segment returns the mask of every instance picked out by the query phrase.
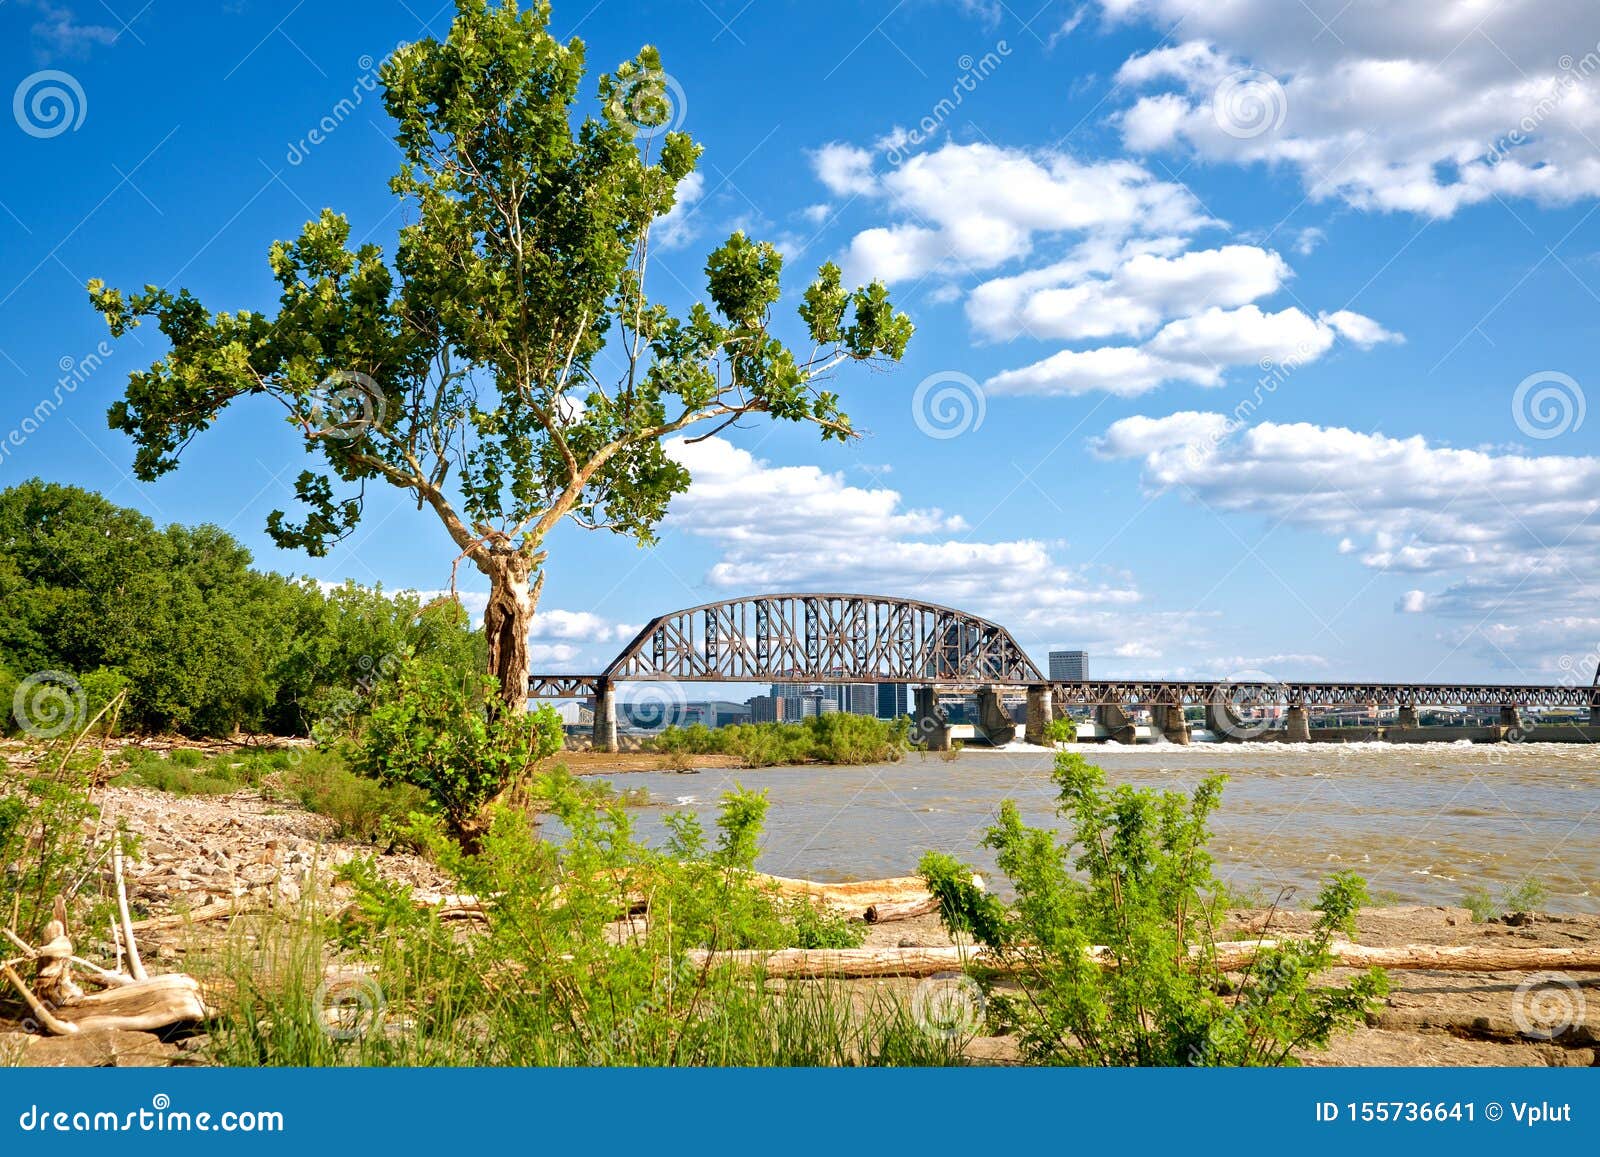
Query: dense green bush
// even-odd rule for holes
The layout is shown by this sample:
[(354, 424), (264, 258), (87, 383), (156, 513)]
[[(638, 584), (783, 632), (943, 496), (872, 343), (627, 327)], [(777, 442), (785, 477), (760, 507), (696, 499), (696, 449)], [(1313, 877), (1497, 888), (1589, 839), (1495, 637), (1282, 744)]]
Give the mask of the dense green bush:
[(351, 770), (390, 783), (408, 783), (426, 792), (457, 836), (472, 844), (480, 833), (479, 816), (485, 804), (538, 762), (561, 748), (563, 731), (559, 715), (546, 703), (525, 714), (495, 709), (500, 699), (495, 681), (488, 676), (463, 674), (438, 661), (412, 658), (398, 662), (390, 676), (375, 686), (370, 716), (359, 739), (347, 745)]
[(252, 569), (249, 552), (216, 526), (158, 528), (146, 517), (79, 488), (30, 480), (0, 492), (0, 681), (0, 729), (17, 729), (10, 705), (18, 681), (32, 673), (61, 672), (77, 679), (88, 718), (124, 686), (130, 695), (119, 719), (122, 729), (221, 737), (239, 730), (308, 735), (315, 728), (348, 735), (363, 717), (372, 687), (402, 654), (426, 655), (465, 672), (483, 669), (482, 639), (469, 628), (465, 612), (453, 601), (424, 605), (414, 593), (391, 594), (350, 584), (332, 590)]
[(669, 727), (652, 741), (653, 750), (676, 755), (722, 754), (737, 757), (747, 768), (810, 762), (853, 764), (897, 762), (909, 748), (909, 718), (888, 721), (845, 713), (831, 713), (795, 723), (735, 724), (712, 730), (697, 722), (685, 728)]
[(1107, 785), (1102, 771), (1065, 751), (1055, 759), (1060, 814), (1071, 823), (1072, 836), (1063, 844), (1054, 832), (1025, 827), (1010, 800), (984, 839), (1016, 893), (1012, 905), (972, 886), (972, 869), (941, 853), (927, 853), (919, 869), (940, 902), (942, 919), (953, 934), (973, 938), (1015, 966), (1021, 992), (995, 992), (989, 1006), (997, 1022), (1017, 1032), (1024, 1055), (1032, 1062), (1084, 1065), (1278, 1065), (1295, 1063), (1295, 1050), (1325, 1045), (1335, 1031), (1359, 1023), (1386, 985), (1381, 971), (1366, 972), (1346, 985), (1317, 986), (1313, 980), (1333, 960), (1328, 947), (1338, 932), (1353, 932), (1353, 917), (1366, 895), (1357, 876), (1338, 873), (1327, 881), (1317, 901), (1318, 920), (1307, 938), (1277, 938), (1236, 981), (1218, 968), (1219, 889), (1208, 850), (1210, 814), (1220, 799), (1222, 778), (1209, 778), (1191, 794)]

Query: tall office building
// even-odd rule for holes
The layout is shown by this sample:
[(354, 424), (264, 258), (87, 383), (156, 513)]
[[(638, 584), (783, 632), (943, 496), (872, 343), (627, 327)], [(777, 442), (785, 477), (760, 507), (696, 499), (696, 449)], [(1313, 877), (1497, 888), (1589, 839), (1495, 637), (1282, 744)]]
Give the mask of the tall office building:
[(770, 693), (772, 697), (783, 701), (782, 719), (786, 721), (795, 721), (815, 713), (814, 709), (807, 711), (808, 700), (806, 693), (808, 689), (805, 685), (796, 683), (772, 683)]
[(786, 701), (782, 698), (767, 695), (753, 697), (747, 701), (751, 723), (761, 723), (785, 722)]
[(877, 703), (876, 687), (874, 684), (863, 683), (843, 685), (840, 687), (841, 699), (841, 708), (851, 714), (870, 716), (876, 715)]
[(904, 683), (881, 683), (876, 685), (876, 716), (881, 719), (895, 719), (912, 713), (910, 686)]
[(1049, 679), (1060, 681), (1080, 681), (1088, 679), (1088, 653), (1083, 650), (1062, 650), (1049, 652)]

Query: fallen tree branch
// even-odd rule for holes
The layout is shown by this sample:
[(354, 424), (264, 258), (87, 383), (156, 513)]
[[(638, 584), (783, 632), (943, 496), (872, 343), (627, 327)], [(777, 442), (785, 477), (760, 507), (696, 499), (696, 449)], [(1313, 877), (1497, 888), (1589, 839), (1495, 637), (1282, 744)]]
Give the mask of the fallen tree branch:
[[(76, 956), (68, 933), (64, 898), (56, 897), (52, 919), (44, 926), (44, 944), (34, 948), (7, 930), (6, 938), (19, 947), (34, 966), (35, 984), (29, 987), (10, 961), (0, 964), (0, 977), (17, 990), (42, 1028), (59, 1036), (98, 1030), (148, 1031), (204, 1021), (211, 1016), (197, 980), (181, 973), (149, 977), (142, 965), (129, 912), (119, 836), (112, 860), (119, 915), (115, 930), (128, 963), (128, 973), (104, 969)], [(89, 978), (107, 986), (102, 992), (86, 993), (75, 983), (70, 971), (75, 964), (84, 968)]]
[[(904, 919), (937, 911), (938, 905), (919, 876), (833, 883), (786, 878), (756, 872), (749, 875), (750, 883), (785, 898), (803, 898), (835, 909), (849, 918), (875, 923)], [(441, 919), (486, 919), (494, 897), (432, 891), (414, 891), (411, 898), (419, 906), (433, 909)], [(632, 915), (648, 911), (650, 896), (648, 868), (607, 870), (618, 881), (628, 885), (623, 896)], [(558, 889), (552, 901), (558, 907), (561, 901)], [(973, 876), (974, 884), (983, 887), (981, 877)]]
[(136, 933), (163, 931), (248, 913), (259, 910), (246, 907), (240, 907), (230, 901), (211, 901), (187, 912), (147, 918), (132, 924), (129, 931)]
[[(966, 947), (928, 947), (924, 948), (745, 950), (727, 951), (690, 950), (689, 959), (700, 969), (725, 965), (763, 973), (770, 978), (851, 979), (879, 977), (925, 977), (971, 967), (1008, 975), (1030, 971), (1039, 962), (1024, 952), (1000, 954)], [(1329, 945), (1334, 967), (1487, 972), (1552, 971), (1600, 971), (1600, 945), (1577, 948), (1506, 948), (1474, 945), (1464, 946), (1418, 945), (1375, 947), (1340, 941)], [(1260, 954), (1278, 947), (1275, 941), (1222, 942), (1215, 947), (1216, 965), (1225, 972), (1248, 967)], [(1091, 947), (1089, 957), (1104, 967), (1115, 965), (1109, 948)]]

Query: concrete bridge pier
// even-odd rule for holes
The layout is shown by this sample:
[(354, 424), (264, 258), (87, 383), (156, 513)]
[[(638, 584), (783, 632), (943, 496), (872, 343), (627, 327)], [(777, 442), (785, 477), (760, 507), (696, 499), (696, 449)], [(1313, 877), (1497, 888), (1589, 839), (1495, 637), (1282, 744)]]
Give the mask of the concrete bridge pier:
[(1013, 741), (1016, 734), (1016, 724), (1004, 706), (998, 689), (992, 685), (980, 688), (977, 697), (977, 703), (980, 728), (993, 746), (1003, 746)]
[(1204, 717), (1205, 727), (1218, 742), (1239, 741), (1240, 722), (1231, 710), (1226, 701), (1213, 699), (1204, 704)]
[(1397, 719), (1394, 728), (1399, 729), (1413, 729), (1419, 726), (1418, 712), (1415, 705), (1403, 704), (1398, 707)]
[(1591, 705), (1589, 712), (1589, 726), (1600, 726), (1600, 703)]
[(607, 678), (597, 681), (593, 722), (593, 750), (600, 752), (615, 752), (618, 747), (618, 733), (614, 686)]
[(1514, 705), (1502, 705), (1499, 714), (1500, 739), (1519, 740), (1524, 737), (1525, 729), (1520, 717), (1518, 708)]
[(1289, 742), (1307, 742), (1311, 740), (1308, 708), (1303, 705), (1289, 706), (1286, 718), (1286, 732), (1285, 739)]
[(1054, 698), (1050, 687), (1038, 685), (1028, 686), (1024, 738), (1027, 743), (1038, 746), (1050, 745), (1049, 729), (1056, 716)]
[(1094, 716), (1097, 723), (1106, 729), (1111, 739), (1117, 743), (1130, 745), (1136, 743), (1136, 734), (1134, 724), (1120, 704), (1103, 704), (1094, 708)]
[(1191, 741), (1182, 706), (1154, 705), (1152, 709), (1152, 722), (1168, 742), (1186, 746)]
[(950, 730), (946, 716), (939, 704), (936, 688), (932, 686), (919, 686), (915, 688), (915, 718), (914, 741), (931, 751), (948, 751), (952, 749)]

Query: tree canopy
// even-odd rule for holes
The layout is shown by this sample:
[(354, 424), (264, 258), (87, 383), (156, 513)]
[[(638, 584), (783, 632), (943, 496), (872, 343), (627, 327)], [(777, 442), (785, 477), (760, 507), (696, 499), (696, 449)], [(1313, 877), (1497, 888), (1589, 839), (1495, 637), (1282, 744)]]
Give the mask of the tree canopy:
[(913, 330), (881, 284), (849, 289), (832, 263), (823, 265), (799, 302), (796, 331), (809, 348), (797, 353), (776, 330), (783, 256), (771, 245), (735, 232), (703, 262), (705, 299), (677, 314), (646, 292), (652, 224), (669, 211), (702, 151), (685, 132), (665, 130), (672, 109), (659, 54), (648, 46), (585, 91), (585, 46), (549, 34), (549, 6), (459, 0), (449, 35), (401, 47), (382, 68), (384, 100), (404, 162), (389, 187), (410, 211), (390, 256), (373, 243), (352, 246), (349, 222), (330, 209), (268, 253), (279, 296), (276, 313), (211, 310), (188, 291), (149, 286), (130, 295), (92, 280), (90, 296), (116, 336), (152, 319), (170, 344), (168, 355), (132, 377), (108, 419), (135, 442), (134, 473), (148, 481), (176, 468), (183, 448), (237, 399), (270, 397), (302, 436), (311, 462), (295, 482), (299, 514), (273, 511), (266, 527), (276, 543), (321, 555), (359, 522), (367, 485), (382, 482), (409, 492), (440, 519), (457, 549), (491, 580), (485, 623), (490, 667), (508, 700), (520, 700), (526, 673), (526, 635), (543, 572), (545, 536), (564, 518), (650, 542), (671, 498), (689, 486), (689, 474), (662, 447), (663, 438), (697, 426), (707, 435), (754, 416), (814, 425), (825, 440), (855, 433), (827, 379), (842, 364), (900, 359)]
[(481, 645), (457, 603), (426, 603), (416, 594), (393, 595), (351, 584), (325, 591), (315, 583), (254, 570), (248, 550), (216, 526), (159, 528), (143, 515), (81, 488), (30, 480), (0, 493), (0, 668), (7, 672), (0, 712), (11, 725), (15, 681), (44, 672), (60, 672), (83, 683), (128, 687), (124, 724), (137, 729), (217, 736), (244, 729), (302, 735), (318, 724), (337, 730), (357, 716), (373, 682), (403, 654), (427, 654), (466, 672), (481, 666)]

